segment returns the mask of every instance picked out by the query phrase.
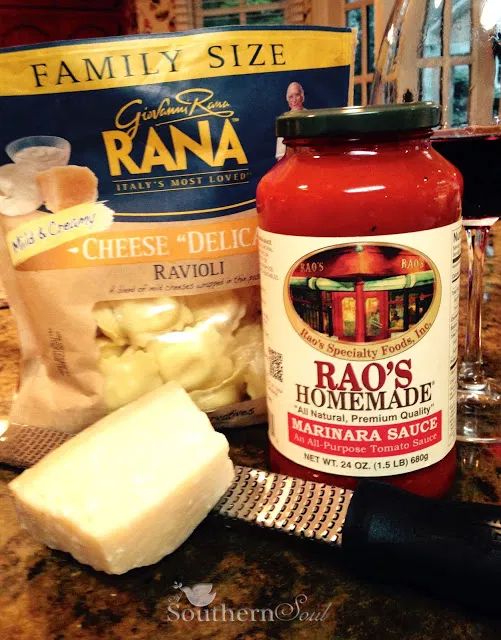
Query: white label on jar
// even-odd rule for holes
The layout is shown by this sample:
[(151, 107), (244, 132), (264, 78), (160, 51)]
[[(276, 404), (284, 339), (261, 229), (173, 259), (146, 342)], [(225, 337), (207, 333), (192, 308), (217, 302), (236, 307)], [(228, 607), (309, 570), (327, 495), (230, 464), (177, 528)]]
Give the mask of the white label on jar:
[(298, 237), (260, 231), (261, 286), (267, 368), (267, 390), (271, 444), (283, 455), (299, 465), (327, 473), (355, 476), (382, 476), (406, 473), (434, 464), (444, 458), (454, 445), (456, 434), (456, 382), (461, 223), (421, 232), (368, 237), (344, 238)]

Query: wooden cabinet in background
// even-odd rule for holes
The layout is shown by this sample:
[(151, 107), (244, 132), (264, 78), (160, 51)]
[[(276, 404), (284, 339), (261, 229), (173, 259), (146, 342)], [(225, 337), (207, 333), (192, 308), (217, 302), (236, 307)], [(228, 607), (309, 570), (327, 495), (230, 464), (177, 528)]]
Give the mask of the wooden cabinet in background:
[(0, 0), (0, 47), (4, 47), (65, 39), (73, 39), (119, 35), (135, 31), (134, 11), (131, 9), (134, 3), (127, 0), (59, 0), (55, 3), (48, 0)]

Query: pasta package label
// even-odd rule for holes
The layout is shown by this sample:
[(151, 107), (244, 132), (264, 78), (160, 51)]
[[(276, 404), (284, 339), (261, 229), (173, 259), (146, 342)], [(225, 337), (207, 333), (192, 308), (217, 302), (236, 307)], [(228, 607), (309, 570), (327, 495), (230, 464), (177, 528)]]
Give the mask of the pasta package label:
[(283, 141), (275, 137), (274, 120), (283, 111), (346, 105), (352, 80), (355, 36), (349, 29), (294, 27), (237, 27), (196, 32), (62, 42), (0, 50), (0, 223), (3, 229), (2, 274), (21, 337), (24, 363), (22, 380), (12, 408), (11, 422), (73, 434), (104, 415), (169, 380), (178, 380), (219, 427), (264, 420), (264, 357), (260, 321), (255, 190), (260, 177), (287, 152)]

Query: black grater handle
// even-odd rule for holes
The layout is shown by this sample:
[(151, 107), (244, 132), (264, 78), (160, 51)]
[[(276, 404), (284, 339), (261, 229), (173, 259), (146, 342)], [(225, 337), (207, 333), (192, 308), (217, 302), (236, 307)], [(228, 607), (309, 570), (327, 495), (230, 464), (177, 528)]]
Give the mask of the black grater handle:
[(487, 504), (439, 501), (416, 496), (387, 484), (368, 481), (359, 484), (351, 500), (343, 530), (342, 548), (359, 568), (376, 571), (379, 577), (402, 580), (444, 597), (501, 615), (501, 507)]

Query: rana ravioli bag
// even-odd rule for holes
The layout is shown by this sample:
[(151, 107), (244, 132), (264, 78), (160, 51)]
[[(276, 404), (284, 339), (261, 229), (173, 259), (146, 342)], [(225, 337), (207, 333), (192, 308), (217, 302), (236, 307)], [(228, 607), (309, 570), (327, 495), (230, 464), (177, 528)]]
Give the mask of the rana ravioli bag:
[(19, 389), (13, 400), (8, 429), (0, 444), (0, 461), (27, 466), (68, 437), (105, 415), (168, 381), (177, 379), (219, 428), (265, 421), (265, 366), (260, 319), (255, 198), (256, 183), (285, 150), (274, 134), (274, 118), (288, 108), (287, 99), (296, 93), (294, 109), (347, 105), (355, 38), (351, 30), (306, 27), (232, 28), (186, 33), (75, 41), (5, 49), (0, 52), (0, 221), (3, 231), (1, 258), (2, 277), (18, 327), (22, 353), (22, 370)]

